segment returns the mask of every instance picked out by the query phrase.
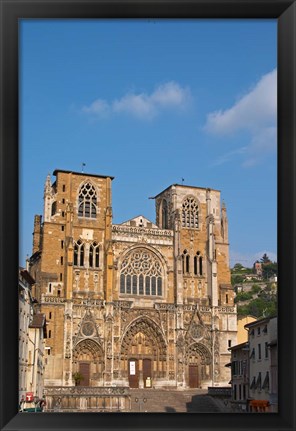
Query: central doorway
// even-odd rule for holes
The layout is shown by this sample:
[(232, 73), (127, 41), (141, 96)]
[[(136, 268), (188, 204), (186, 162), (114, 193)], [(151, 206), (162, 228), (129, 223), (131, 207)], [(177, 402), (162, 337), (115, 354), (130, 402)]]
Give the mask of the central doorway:
[(79, 372), (83, 377), (83, 378), (79, 383), (78, 385), (81, 386), (89, 386), (90, 382), (90, 363), (80, 362), (79, 365)]

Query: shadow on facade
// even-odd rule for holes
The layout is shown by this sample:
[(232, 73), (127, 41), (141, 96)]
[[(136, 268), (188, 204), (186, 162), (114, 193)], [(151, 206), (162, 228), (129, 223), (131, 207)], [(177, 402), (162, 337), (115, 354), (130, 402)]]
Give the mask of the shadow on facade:
[(206, 395), (193, 395), (191, 399), (191, 401), (186, 403), (186, 408), (188, 413), (221, 413), (221, 409), (217, 406), (210, 396)]

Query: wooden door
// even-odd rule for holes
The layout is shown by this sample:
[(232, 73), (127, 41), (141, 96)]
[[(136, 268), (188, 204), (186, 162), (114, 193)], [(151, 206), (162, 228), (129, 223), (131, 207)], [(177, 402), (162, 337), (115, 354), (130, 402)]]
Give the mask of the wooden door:
[(197, 388), (198, 386), (198, 366), (196, 365), (189, 365), (189, 387), (192, 388)]
[(80, 381), (79, 386), (89, 386), (90, 382), (90, 364), (88, 363), (80, 362), (79, 365), (79, 371), (82, 375), (83, 376), (83, 380)]
[(129, 378), (129, 384), (130, 388), (138, 388), (139, 386), (139, 377), (138, 364), (138, 360), (134, 359), (130, 359), (128, 364), (129, 368), (128, 372)]
[(144, 387), (151, 387), (151, 385), (147, 384), (146, 378), (150, 378), (150, 382), (152, 382), (152, 363), (151, 359), (146, 358), (144, 359), (143, 360), (143, 373)]

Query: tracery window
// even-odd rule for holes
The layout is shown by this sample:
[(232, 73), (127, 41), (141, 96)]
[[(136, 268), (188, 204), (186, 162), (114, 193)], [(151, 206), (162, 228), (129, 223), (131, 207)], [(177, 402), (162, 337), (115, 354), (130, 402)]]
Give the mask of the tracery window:
[(194, 257), (194, 275), (202, 275), (203, 271), (203, 261), (202, 256), (201, 256), (199, 251), (197, 251), (196, 255)]
[(189, 197), (183, 202), (182, 209), (182, 227), (189, 228), (198, 228), (199, 226), (199, 211), (198, 204), (194, 197)]
[(155, 254), (146, 249), (139, 248), (139, 249), (134, 250), (126, 256), (121, 265), (120, 284), (120, 293), (124, 294), (161, 296), (163, 292), (163, 275), (161, 263)]
[(99, 246), (95, 241), (94, 243), (90, 245), (89, 252), (89, 267), (92, 268), (98, 268), (99, 266)]
[(81, 240), (78, 240), (74, 245), (74, 265), (77, 266), (84, 266), (84, 245)]
[(186, 249), (183, 251), (182, 258), (182, 268), (183, 274), (189, 273), (190, 271), (190, 255), (189, 255), (187, 250)]
[(94, 187), (91, 183), (87, 182), (87, 183), (83, 184), (80, 189), (79, 191), (78, 204), (78, 217), (96, 218), (97, 203), (97, 199), (96, 192)]

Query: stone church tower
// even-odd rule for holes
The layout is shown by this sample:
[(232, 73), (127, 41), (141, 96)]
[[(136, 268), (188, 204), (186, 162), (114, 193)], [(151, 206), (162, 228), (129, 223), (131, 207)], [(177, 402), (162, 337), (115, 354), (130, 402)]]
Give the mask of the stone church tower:
[(175, 184), (154, 197), (156, 208), (156, 224), (141, 215), (120, 224), (112, 224), (111, 184), (113, 177), (58, 170), (52, 174), (57, 178), (52, 185), (50, 175), (46, 180), (44, 192), (44, 214), (34, 216), (33, 253), (30, 259), (30, 272), (36, 280), (36, 296), (48, 322), (47, 331), (45, 386), (73, 386), (76, 371), (84, 377), (80, 385), (87, 387), (126, 386), (132, 387), (180, 388), (229, 385), (230, 371), (225, 365), (231, 360), (228, 348), (236, 343), (237, 329), (233, 290), (230, 283), (228, 225), (225, 205), (220, 203), (220, 191)]

